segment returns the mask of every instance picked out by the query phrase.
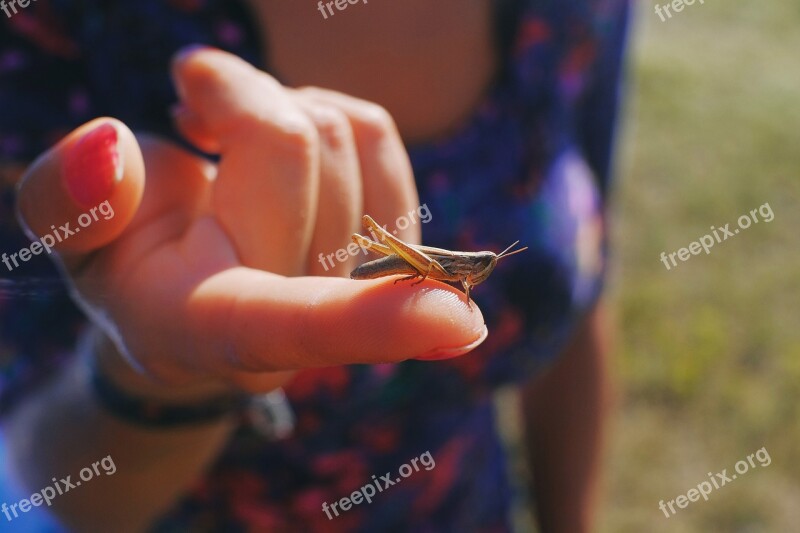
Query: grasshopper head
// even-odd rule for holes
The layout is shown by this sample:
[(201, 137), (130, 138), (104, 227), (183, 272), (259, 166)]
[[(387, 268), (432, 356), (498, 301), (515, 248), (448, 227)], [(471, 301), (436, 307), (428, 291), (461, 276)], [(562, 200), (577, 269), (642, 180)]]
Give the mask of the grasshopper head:
[(466, 277), (466, 281), (471, 287), (479, 284), (486, 280), (492, 272), (497, 264), (498, 256), (491, 252), (483, 252), (474, 262), (471, 270)]
[(499, 254), (495, 254), (492, 252), (482, 252), (475, 261), (474, 267), (471, 272), (467, 275), (466, 282), (471, 286), (479, 284), (486, 280), (492, 272), (500, 259), (510, 256), (528, 249), (526, 247), (510, 252), (513, 247), (517, 245), (519, 241), (517, 241)]

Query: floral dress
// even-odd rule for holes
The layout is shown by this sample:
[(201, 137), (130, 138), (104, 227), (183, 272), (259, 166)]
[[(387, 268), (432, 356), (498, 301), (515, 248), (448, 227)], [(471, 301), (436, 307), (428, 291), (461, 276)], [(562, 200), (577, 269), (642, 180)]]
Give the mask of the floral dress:
[[(473, 292), (491, 335), (470, 355), (445, 361), (335, 367), (302, 371), (285, 391), (296, 422), (291, 435), (268, 441), (244, 419), (220, 455), (188, 494), (153, 526), (158, 531), (509, 531), (512, 492), (505, 468), (505, 453), (496, 430), (492, 398), (498, 386), (524, 382), (557, 356), (580, 319), (600, 296), (606, 264), (605, 207), (629, 6), (627, 0), (507, 0), (498, 9), (497, 40), (503, 59), (502, 72), (471, 118), (457, 132), (434, 144), (408, 146), (421, 202), (428, 206), (433, 219), (422, 227), (424, 243), (450, 249), (499, 251), (518, 238), (530, 250), (498, 265), (498, 271)], [(185, 44), (202, 43), (226, 49), (267, 70), (256, 29), (243, 5), (236, 1), (188, 0), (119, 2), (39, 0), (9, 19), (0, 15), (0, 162), (28, 162), (78, 125), (100, 115), (116, 116), (135, 130), (155, 132), (178, 140), (167, 109), (176, 99), (168, 74), (169, 57)], [(69, 360), (77, 336), (86, 324), (48, 259), (41, 255), (10, 273), (0, 266), (0, 415), (10, 409)], [(389, 473), (395, 478), (400, 467), (428, 451), (436, 467), (422, 468), (364, 502), (330, 517), (322, 508)], [(0, 192), (0, 251), (13, 252), (28, 244), (13, 216), (14, 192), (9, 185)]]

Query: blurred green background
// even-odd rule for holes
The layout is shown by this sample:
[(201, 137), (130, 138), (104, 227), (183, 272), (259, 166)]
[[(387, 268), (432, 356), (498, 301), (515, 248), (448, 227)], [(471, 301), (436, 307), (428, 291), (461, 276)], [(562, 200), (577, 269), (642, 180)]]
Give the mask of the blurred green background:
[[(613, 367), (617, 388), (617, 408), (610, 428), (598, 532), (800, 532), (800, 218), (800, 2), (793, 0), (760, 2), (708, 0), (697, 2), (663, 23), (654, 12), (655, 1), (639, 2), (631, 40), (628, 93), (623, 117), (612, 220), (614, 251), (609, 294), (618, 328)], [(766, 203), (771, 205), (775, 220), (759, 223), (668, 271), (658, 258), (662, 251), (673, 252), (706, 234), (711, 226), (735, 225), (738, 217)], [(708, 479), (707, 472), (734, 471), (735, 463), (765, 446), (773, 463), (755, 468), (668, 519), (657, 507), (660, 500), (670, 500)], [(530, 530), (530, 522), (522, 516), (518, 528)]]
[[(624, 123), (614, 218), (615, 257), (610, 291), (619, 329), (614, 368), (620, 391), (606, 466), (606, 486), (600, 532), (800, 532), (800, 214), (800, 2), (789, 0), (758, 2), (709, 0), (694, 4), (664, 23), (654, 14), (654, 2), (639, 3), (632, 41), (629, 96)], [(770, 223), (759, 223), (668, 271), (658, 259), (661, 251), (674, 252), (707, 233), (710, 226), (735, 225), (739, 216), (768, 202), (776, 216)], [(757, 467), (668, 519), (657, 507), (660, 499), (670, 500), (705, 480), (708, 472), (732, 471), (735, 463), (765, 446), (773, 461), (768, 467)]]

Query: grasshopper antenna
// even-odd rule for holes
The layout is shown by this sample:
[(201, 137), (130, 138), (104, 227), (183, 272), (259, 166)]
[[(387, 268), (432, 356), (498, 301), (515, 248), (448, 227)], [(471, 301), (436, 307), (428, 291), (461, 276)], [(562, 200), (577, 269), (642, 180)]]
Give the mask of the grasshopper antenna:
[(511, 256), (523, 251), (527, 250), (528, 248), (527, 246), (519, 249), (512, 252), (508, 252), (519, 243), (519, 241), (516, 241), (508, 247), (496, 257), (498, 260), (502, 258)]

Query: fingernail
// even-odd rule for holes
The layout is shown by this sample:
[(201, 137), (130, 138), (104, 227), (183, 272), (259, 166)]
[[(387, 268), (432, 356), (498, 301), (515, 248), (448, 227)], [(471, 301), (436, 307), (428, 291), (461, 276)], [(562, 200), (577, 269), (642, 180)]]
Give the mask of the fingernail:
[(202, 44), (191, 44), (185, 46), (181, 48), (173, 55), (172, 60), (172, 64), (177, 64), (185, 60), (188, 56), (197, 51), (203, 49), (209, 49), (210, 47), (206, 45)]
[(420, 356), (416, 357), (415, 359), (428, 361), (443, 360), (457, 357), (466, 353), (472, 350), (484, 342), (488, 335), (488, 328), (484, 325), (482, 332), (477, 340), (467, 345), (456, 348), (439, 348)]
[(118, 146), (119, 136), (116, 128), (112, 122), (106, 122), (83, 135), (66, 153), (62, 165), (62, 181), (69, 195), (75, 203), (82, 207), (87, 208), (98, 205), (109, 198), (115, 186), (123, 177), (123, 167)]

